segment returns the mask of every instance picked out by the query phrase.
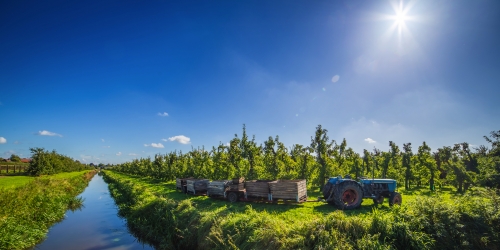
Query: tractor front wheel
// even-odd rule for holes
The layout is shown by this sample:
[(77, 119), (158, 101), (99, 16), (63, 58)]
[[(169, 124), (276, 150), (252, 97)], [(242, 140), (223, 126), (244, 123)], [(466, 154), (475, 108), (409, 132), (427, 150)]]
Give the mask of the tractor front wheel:
[(357, 208), (360, 206), (362, 199), (362, 193), (361, 189), (358, 184), (354, 182), (348, 181), (350, 182), (344, 182), (340, 190), (340, 201), (343, 205), (343, 209), (344, 209), (348, 210)]
[(389, 200), (389, 204), (390, 206), (397, 205), (401, 205), (402, 201), (402, 195), (397, 192), (392, 192), (390, 197)]

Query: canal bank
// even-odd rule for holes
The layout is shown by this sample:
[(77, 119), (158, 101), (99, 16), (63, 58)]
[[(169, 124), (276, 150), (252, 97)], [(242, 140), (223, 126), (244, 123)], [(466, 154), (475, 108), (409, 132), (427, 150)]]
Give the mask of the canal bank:
[(108, 190), (108, 186), (100, 175), (96, 175), (90, 182), (88, 186), (80, 196), (84, 201), (83, 205), (79, 210), (66, 212), (64, 220), (52, 227), (49, 232), (45, 240), (33, 248), (42, 250), (65, 249), (96, 249), (153, 249), (148, 245), (144, 245), (138, 242), (128, 231), (125, 220), (117, 216), (118, 210)]

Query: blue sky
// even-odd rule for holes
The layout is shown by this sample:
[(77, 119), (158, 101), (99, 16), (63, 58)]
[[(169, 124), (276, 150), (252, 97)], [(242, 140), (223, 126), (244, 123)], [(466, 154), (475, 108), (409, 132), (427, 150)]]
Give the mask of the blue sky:
[(228, 141), (246, 125), (248, 133), (261, 142), (276, 134), (289, 147), (296, 143), (308, 145), (318, 123), (328, 130), (330, 138), (339, 141), (346, 137), (349, 146), (359, 152), (376, 147), (387, 151), (390, 139), (400, 145), (411, 141), (415, 150), (424, 140), (434, 149), (464, 141), (474, 145), (486, 144), (482, 136), (500, 128), (499, 92), (500, 88), (500, 0), (395, 1), (354, 1), (0, 1), (0, 157), (8, 157), (14, 153), (28, 158), (30, 147), (43, 147), (88, 163), (118, 163), (175, 150), (189, 151), (193, 147), (211, 147)]

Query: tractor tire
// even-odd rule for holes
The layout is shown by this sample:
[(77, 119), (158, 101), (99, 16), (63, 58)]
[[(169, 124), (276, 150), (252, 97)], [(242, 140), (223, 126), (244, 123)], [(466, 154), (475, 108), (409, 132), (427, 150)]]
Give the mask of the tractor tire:
[(340, 205), (339, 208), (347, 210), (355, 209), (359, 207), (361, 204), (363, 195), (360, 185), (353, 181), (347, 181), (341, 184), (343, 185), (340, 188), (339, 196), (336, 200), (340, 201)]
[(231, 192), (227, 195), (227, 199), (231, 202), (236, 202), (238, 201), (238, 197), (237, 193), (233, 192)]
[(384, 196), (380, 195), (378, 197), (373, 199), (373, 201), (375, 205), (382, 204), (384, 200)]
[(392, 192), (389, 199), (389, 204), (390, 206), (397, 205), (401, 205), (402, 201), (402, 195), (397, 192)]

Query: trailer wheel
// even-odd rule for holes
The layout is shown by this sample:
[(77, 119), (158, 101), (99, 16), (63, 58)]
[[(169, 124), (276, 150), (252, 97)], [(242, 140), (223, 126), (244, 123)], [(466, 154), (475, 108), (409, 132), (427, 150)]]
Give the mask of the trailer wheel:
[(227, 195), (227, 199), (231, 202), (237, 202), (238, 200), (238, 195), (236, 193), (232, 192), (231, 192)]
[(340, 194), (340, 200), (343, 205), (343, 209), (344, 209), (348, 210), (357, 208), (360, 206), (362, 199), (362, 193), (361, 189), (358, 184), (352, 181), (342, 183)]
[(397, 192), (392, 192), (390, 197), (389, 200), (389, 204), (390, 206), (397, 205), (401, 205), (402, 201), (402, 195)]

